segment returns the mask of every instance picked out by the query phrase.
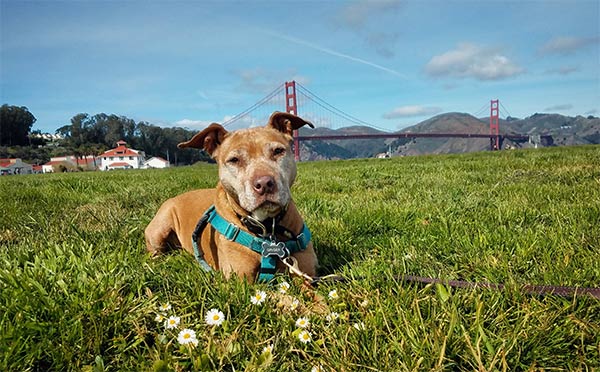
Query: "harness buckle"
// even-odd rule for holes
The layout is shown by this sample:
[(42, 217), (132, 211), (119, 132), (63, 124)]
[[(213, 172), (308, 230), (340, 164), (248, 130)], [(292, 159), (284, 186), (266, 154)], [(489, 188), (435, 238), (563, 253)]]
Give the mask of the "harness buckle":
[(233, 224), (229, 223), (226, 228), (223, 234), (227, 239), (231, 241), (235, 241), (241, 229)]
[(289, 256), (290, 254), (289, 250), (283, 242), (267, 241), (262, 243), (262, 253), (261, 253), (263, 257), (278, 257), (279, 259), (283, 259)]

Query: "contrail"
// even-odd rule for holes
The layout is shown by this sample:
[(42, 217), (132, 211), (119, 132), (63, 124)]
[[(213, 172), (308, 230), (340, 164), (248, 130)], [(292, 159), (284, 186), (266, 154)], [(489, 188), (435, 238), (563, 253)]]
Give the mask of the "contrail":
[(266, 33), (277, 38), (281, 39), (301, 45), (308, 47), (312, 49), (320, 51), (327, 54), (342, 58), (369, 66), (394, 75), (403, 79), (407, 79), (406, 76), (394, 70), (360, 58), (355, 57), (327, 48), (311, 43), (307, 41), (296, 38), (290, 36), (277, 33), (271, 31), (263, 30)]

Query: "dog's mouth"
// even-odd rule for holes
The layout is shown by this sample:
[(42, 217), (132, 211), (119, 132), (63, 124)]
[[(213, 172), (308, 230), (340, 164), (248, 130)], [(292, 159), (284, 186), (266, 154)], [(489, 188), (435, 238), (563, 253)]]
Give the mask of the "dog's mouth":
[(257, 220), (262, 221), (276, 216), (285, 210), (290, 201), (289, 189), (279, 184), (275, 192), (266, 192), (262, 194), (258, 193), (251, 184), (245, 184), (242, 192), (236, 193), (234, 188), (231, 193), (232, 197), (237, 201), (241, 208), (245, 210)]
[(278, 215), (282, 211), (284, 207), (277, 203), (270, 201), (265, 201), (256, 208), (251, 213), (253, 217), (260, 221), (263, 221), (269, 218), (272, 218)]

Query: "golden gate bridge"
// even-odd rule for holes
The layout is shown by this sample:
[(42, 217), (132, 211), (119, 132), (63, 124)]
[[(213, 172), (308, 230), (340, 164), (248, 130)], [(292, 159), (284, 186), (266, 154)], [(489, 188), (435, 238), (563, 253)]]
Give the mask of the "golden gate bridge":
[[(530, 135), (500, 133), (500, 109), (501, 105), (498, 99), (490, 101), (489, 122), (489, 133), (447, 133), (441, 132), (429, 133), (407, 132), (392, 132), (361, 120), (335, 107), (297, 82), (291, 81), (280, 85), (270, 93), (247, 109), (223, 123), (224, 127), (234, 125), (242, 127), (246, 127), (264, 123), (273, 111), (285, 111), (296, 115), (300, 115), (305, 119), (310, 121), (317, 127), (324, 127), (333, 129), (351, 125), (366, 127), (377, 130), (377, 133), (361, 133), (300, 135), (298, 131), (294, 131), (294, 148), (296, 160), (300, 159), (300, 141), (326, 140), (373, 139), (392, 139), (405, 138), (409, 139), (422, 138), (456, 138), (489, 139), (490, 143), (490, 150), (501, 150), (505, 139), (517, 142), (526, 142), (530, 140)], [(475, 114), (484, 112), (485, 106)], [(298, 107), (302, 107), (302, 113), (298, 112)]]

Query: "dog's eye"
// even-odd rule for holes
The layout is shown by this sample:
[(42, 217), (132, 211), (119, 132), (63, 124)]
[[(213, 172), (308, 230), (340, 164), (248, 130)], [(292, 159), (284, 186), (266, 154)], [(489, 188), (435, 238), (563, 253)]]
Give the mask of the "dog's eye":
[(232, 157), (227, 160), (227, 163), (231, 164), (235, 164), (239, 163), (239, 158), (237, 157)]
[(280, 147), (273, 149), (273, 154), (274, 156), (278, 156), (284, 154), (285, 152), (285, 148), (281, 147)]

